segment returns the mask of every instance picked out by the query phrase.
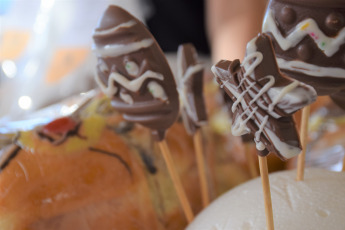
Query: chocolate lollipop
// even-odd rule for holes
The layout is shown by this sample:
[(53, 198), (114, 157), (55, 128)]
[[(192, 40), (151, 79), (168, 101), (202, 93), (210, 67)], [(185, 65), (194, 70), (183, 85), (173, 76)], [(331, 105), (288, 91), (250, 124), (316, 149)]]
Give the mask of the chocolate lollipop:
[(93, 49), (98, 57), (97, 73), (96, 80), (105, 94), (112, 98), (112, 106), (123, 114), (125, 120), (139, 123), (151, 129), (153, 135), (157, 141), (174, 185), (186, 217), (189, 222), (193, 219), (194, 215), (181, 182), (175, 166), (169, 149), (164, 139), (165, 130), (171, 126), (176, 120), (179, 110), (179, 100), (174, 79), (170, 68), (164, 55), (153, 36), (140, 21), (121, 8), (113, 5), (110, 5), (105, 12), (94, 32), (94, 45)]
[(210, 203), (209, 196), (208, 187), (205, 166), (205, 162), (203, 154), (202, 136), (199, 128), (206, 123), (207, 117), (203, 93), (203, 65), (199, 63), (195, 47), (191, 44), (183, 44), (179, 46), (177, 56), (177, 70), (178, 72), (176, 80), (178, 86), (177, 87), (182, 103), (181, 113), (184, 124), (188, 134), (192, 135), (195, 149), (198, 171), (200, 182), (200, 186), (202, 197), (203, 206), (206, 207)]
[(247, 51), (245, 59), (241, 65), (239, 60), (229, 61), (219, 61), (212, 69), (218, 82), (223, 88), (233, 102), (232, 110), (233, 116), (232, 134), (238, 136), (250, 133), (254, 134), (254, 140), (261, 156), (267, 155), (268, 151), (276, 153), (281, 159), (285, 159), (290, 158), (298, 154), (301, 150), (299, 139), (292, 117), (293, 113), (314, 101), (316, 98), (316, 93), (313, 88), (302, 83), (296, 80), (292, 80), (281, 73), (276, 63), (273, 48), (269, 36), (262, 34), (250, 41), (247, 46)]
[(207, 117), (206, 110), (203, 93), (203, 65), (198, 62), (198, 58), (197, 53), (194, 46), (190, 44), (183, 44), (179, 46), (177, 56), (178, 72), (176, 80), (177, 84), (177, 88), (179, 93), (182, 104), (181, 112), (184, 124), (188, 133), (191, 135), (195, 134), (196, 130), (207, 122)]
[(109, 6), (100, 21), (93, 34), (94, 44), (93, 49), (98, 58), (97, 73), (96, 79), (101, 88), (108, 96), (112, 98), (112, 106), (122, 113), (124, 118), (128, 121), (139, 123), (151, 129), (158, 141), (162, 140), (166, 129), (170, 127), (175, 121), (177, 117), (179, 109), (178, 95), (176, 89), (176, 85), (171, 70), (163, 53), (154, 38), (144, 25), (137, 19), (122, 9), (116, 6)]
[(253, 133), (259, 155), (259, 161), (260, 173), (263, 189), (265, 208), (267, 230), (274, 230), (272, 203), (271, 199), (266, 155), (270, 152), (274, 152), (282, 159), (290, 158), (300, 153), (301, 147), (295, 126), (291, 114), (297, 110), (309, 104), (316, 99), (316, 91), (311, 87), (303, 84), (296, 80), (292, 80), (280, 73), (279, 69), (277, 65), (271, 41), (268, 35), (262, 34), (250, 41), (247, 45), (247, 51), (245, 59), (241, 65), (239, 60), (229, 61), (221, 61), (212, 68), (218, 82), (223, 88), (233, 102), (232, 106), (233, 120), (232, 133), (235, 135), (243, 135), (249, 133)]
[(330, 95), (334, 101), (345, 110), (345, 0), (331, 0), (327, 1), (323, 0), (271, 0), (267, 8), (266, 14), (263, 25), (263, 32), (268, 33), (272, 38), (274, 48), (280, 69), (289, 76), (313, 86), (319, 95)]

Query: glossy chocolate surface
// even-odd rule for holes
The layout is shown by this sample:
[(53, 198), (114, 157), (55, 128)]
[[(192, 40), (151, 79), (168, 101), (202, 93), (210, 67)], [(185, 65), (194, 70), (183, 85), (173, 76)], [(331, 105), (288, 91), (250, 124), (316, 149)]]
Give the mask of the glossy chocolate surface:
[(238, 60), (230, 61), (220, 61), (212, 69), (218, 82), (228, 95), (233, 103), (231, 108), (233, 116), (232, 119), (232, 133), (237, 136), (252, 133), (258, 149), (261, 155), (266, 155), (270, 152), (274, 152), (282, 159), (288, 159), (300, 153), (301, 149), (299, 139), (292, 116), (293, 113), (316, 100), (316, 93), (313, 88), (300, 82), (291, 79), (281, 73), (276, 63), (273, 49), (269, 36), (262, 34), (252, 40), (248, 43), (246, 56), (242, 64)]
[(345, 89), (345, 0), (333, 0), (329, 1), (317, 0), (306, 0), (302, 1), (294, 0), (271, 0), (268, 5), (263, 25), (263, 32), (268, 33), (272, 38), (273, 44), (281, 71), (292, 77), (309, 85), (313, 86), (319, 95), (329, 95), (333, 98), (338, 98), (335, 102), (345, 109), (345, 98), (341, 100), (341, 95), (344, 95)]
[(110, 5), (102, 17), (93, 35), (94, 42), (93, 49), (98, 58), (97, 73), (96, 80), (102, 89), (112, 100), (112, 106), (122, 113), (124, 118), (128, 121), (139, 123), (151, 129), (154, 135), (158, 141), (162, 140), (166, 129), (170, 127), (176, 120), (179, 110), (179, 101), (175, 82), (171, 70), (163, 53), (154, 38), (144, 25), (140, 21), (123, 9), (114, 5)]
[(202, 64), (198, 63), (198, 56), (195, 47), (190, 43), (188, 44), (183, 44), (179, 46), (177, 55), (178, 59), (177, 61), (178, 65), (178, 73), (176, 78), (177, 86), (181, 101), (182, 107), (181, 112), (184, 124), (188, 133), (192, 136), (198, 128), (207, 122), (207, 116), (203, 92), (203, 71), (204, 69)]

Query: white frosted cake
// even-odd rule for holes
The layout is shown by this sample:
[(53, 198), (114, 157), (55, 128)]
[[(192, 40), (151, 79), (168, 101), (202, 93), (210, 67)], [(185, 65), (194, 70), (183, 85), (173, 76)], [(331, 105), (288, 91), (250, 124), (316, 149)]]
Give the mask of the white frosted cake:
[[(286, 171), (270, 174), (270, 182), (274, 217), (275, 229), (280, 230), (324, 230), (328, 229), (335, 230), (341, 230), (345, 229), (345, 173), (327, 171), (323, 169), (309, 168), (305, 170), (305, 180), (300, 182), (295, 181), (296, 171)], [(229, 191), (213, 202), (210, 206), (203, 210), (187, 228), (187, 230), (266, 230), (264, 203), (261, 180), (257, 178), (241, 185)]]

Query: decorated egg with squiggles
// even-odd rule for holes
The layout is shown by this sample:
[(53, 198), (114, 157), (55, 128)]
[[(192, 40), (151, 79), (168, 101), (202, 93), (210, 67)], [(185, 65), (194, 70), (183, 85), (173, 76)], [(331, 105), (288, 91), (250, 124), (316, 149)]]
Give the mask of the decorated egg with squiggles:
[(268, 33), (272, 38), (278, 64), (281, 70), (289, 76), (313, 86), (319, 95), (330, 95), (334, 102), (335, 102), (345, 110), (345, 0), (331, 0), (327, 1), (321, 0), (271, 0), (268, 5), (263, 25), (263, 32)]
[(151, 129), (155, 137), (159, 140), (163, 139), (165, 130), (173, 124), (177, 117), (179, 110), (179, 99), (177, 94), (176, 85), (170, 68), (164, 55), (153, 36), (141, 22), (126, 11), (119, 7), (111, 5), (105, 12), (93, 34), (94, 44), (93, 49), (98, 58), (97, 72), (96, 81), (103, 91), (106, 94), (111, 98), (113, 107), (123, 114), (124, 119), (131, 122), (137, 122)]

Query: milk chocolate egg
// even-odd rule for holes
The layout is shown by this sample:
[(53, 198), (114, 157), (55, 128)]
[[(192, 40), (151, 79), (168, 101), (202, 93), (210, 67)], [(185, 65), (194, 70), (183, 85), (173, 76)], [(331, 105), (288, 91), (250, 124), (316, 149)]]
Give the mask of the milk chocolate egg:
[(98, 58), (97, 73), (96, 79), (101, 88), (112, 100), (112, 106), (122, 113), (125, 119), (132, 122), (137, 122), (151, 129), (157, 135), (158, 139), (163, 139), (165, 130), (173, 124), (177, 117), (179, 110), (179, 104), (176, 86), (171, 70), (163, 53), (154, 38), (144, 25), (137, 19), (126, 11), (119, 7), (113, 5), (108, 7), (93, 34), (94, 44), (93, 49)]
[(272, 38), (278, 64), (281, 70), (289, 76), (313, 86), (319, 95), (330, 95), (337, 104), (345, 109), (345, 64), (344, 60), (345, 50), (345, 0), (332, 0), (328, 1), (316, 0), (271, 0), (268, 5), (263, 25), (263, 32), (268, 33)]

